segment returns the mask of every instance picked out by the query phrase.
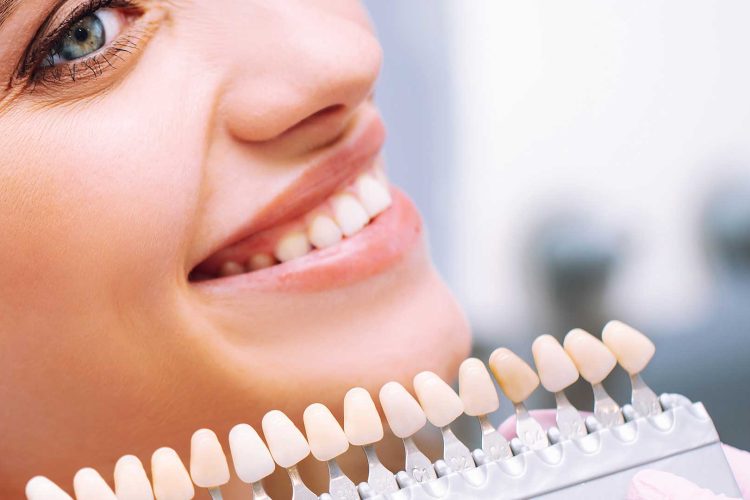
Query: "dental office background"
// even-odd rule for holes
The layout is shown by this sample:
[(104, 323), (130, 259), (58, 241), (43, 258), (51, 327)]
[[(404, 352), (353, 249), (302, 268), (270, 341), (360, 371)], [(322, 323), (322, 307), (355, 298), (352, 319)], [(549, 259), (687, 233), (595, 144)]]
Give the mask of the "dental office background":
[[(679, 392), (706, 404), (725, 442), (750, 449), (750, 62), (750, 3), (740, 0), (602, 1), (411, 0), (407, 2), (366, 1), (384, 47), (385, 61), (376, 96), (390, 130), (385, 154), (391, 178), (412, 196), (424, 215), (436, 264), (466, 309), (475, 334), (475, 353), (485, 359), (492, 348), (505, 344), (531, 361), (530, 344), (535, 335), (550, 333), (560, 338), (573, 326), (599, 332), (607, 319), (621, 319), (641, 329), (657, 343), (657, 354), (643, 376), (656, 392)], [(629, 399), (628, 379), (620, 368), (605, 384), (622, 404)], [(581, 409), (591, 409), (590, 388), (578, 381), (570, 398)], [(552, 407), (553, 402), (538, 391), (532, 407)], [(509, 415), (512, 407), (506, 400), (497, 419)]]

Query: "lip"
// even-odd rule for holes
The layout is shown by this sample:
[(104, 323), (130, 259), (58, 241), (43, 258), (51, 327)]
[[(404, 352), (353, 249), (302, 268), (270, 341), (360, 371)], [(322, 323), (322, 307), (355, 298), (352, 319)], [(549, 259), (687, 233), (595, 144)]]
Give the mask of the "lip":
[(354, 236), (343, 240), (335, 246), (320, 250), (316, 250), (300, 258), (265, 269), (239, 275), (192, 283), (197, 289), (218, 293), (232, 293), (239, 290), (274, 292), (311, 292), (343, 287), (382, 273), (399, 262), (422, 241), (423, 225), (419, 213), (411, 200), (399, 190), (391, 187), (393, 202), (390, 208), (371, 221), (369, 225)]

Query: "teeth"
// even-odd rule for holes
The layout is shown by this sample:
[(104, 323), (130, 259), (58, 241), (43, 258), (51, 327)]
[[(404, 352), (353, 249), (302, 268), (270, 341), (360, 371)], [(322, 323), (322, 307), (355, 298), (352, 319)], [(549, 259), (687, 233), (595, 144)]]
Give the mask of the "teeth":
[(333, 198), (331, 202), (333, 207), (334, 217), (337, 223), (345, 236), (350, 237), (359, 232), (369, 222), (370, 218), (362, 205), (354, 196), (347, 194), (341, 194)]
[(370, 175), (364, 174), (358, 178), (356, 185), (357, 193), (359, 199), (370, 218), (374, 217), (386, 210), (391, 205), (392, 201), (390, 193), (385, 185)]
[(74, 491), (78, 500), (118, 500), (114, 493), (97, 471), (91, 468), (85, 468), (78, 471), (74, 477)]
[(307, 407), (304, 412), (303, 417), (307, 438), (311, 451), (315, 458), (321, 461), (326, 462), (333, 459), (347, 451), (349, 447), (349, 443), (345, 434), (338, 422), (327, 407), (319, 403), (315, 403)]
[(195, 491), (190, 477), (184, 465), (175, 451), (170, 448), (160, 448), (153, 453), (151, 460), (151, 466), (154, 496), (158, 500), (189, 500), (194, 497)]
[(116, 494), (117, 500), (153, 500), (153, 493), (147, 476), (141, 461), (136, 457), (131, 455), (127, 455), (120, 458), (115, 465), (114, 476)]
[(229, 432), (229, 443), (235, 470), (239, 478), (245, 483), (256, 483), (274, 472), (275, 464), (268, 449), (254, 428), (246, 424), (238, 424)]
[(201, 429), (194, 433), (191, 440), (190, 474), (195, 485), (204, 488), (215, 488), (223, 485), (229, 482), (230, 475), (227, 460), (217, 436), (214, 432), (208, 429)]
[(459, 372), (459, 394), (464, 406), (464, 410), (467, 415), (474, 416), (486, 415), (495, 412), (499, 407), (499, 398), (491, 377), (487, 369), (481, 360), (474, 358), (468, 358), (461, 364)]
[(592, 384), (598, 384), (602, 382), (614, 368), (617, 362), (615, 357), (600, 340), (582, 329), (574, 329), (567, 334), (564, 340), (564, 349), (572, 359), (581, 376), (588, 382)]
[(393, 433), (400, 438), (408, 438), (424, 427), (427, 421), (426, 416), (419, 404), (409, 392), (400, 384), (396, 382), (389, 382), (382, 387), (379, 394), (380, 402), (389, 425)]
[(501, 388), (508, 398), (514, 403), (520, 403), (526, 400), (539, 385), (539, 379), (537, 375), (529, 365), (514, 353), (508, 349), (504, 348), (499, 348), (492, 353), (489, 362), (491, 369)]
[(464, 409), (462, 401), (452, 388), (438, 376), (431, 372), (426, 371), (419, 373), (413, 380), (414, 388), (422, 408), (428, 420), (434, 425), (439, 428), (445, 427), (451, 423), (462, 414)]
[(308, 229), (308, 234), (310, 242), (318, 249), (326, 248), (339, 242), (343, 236), (342, 232), (338, 225), (329, 217), (323, 215), (319, 215), (314, 218)]
[(604, 343), (615, 356), (622, 367), (631, 375), (637, 374), (644, 370), (655, 353), (655, 346), (647, 337), (637, 330), (619, 321), (610, 321), (604, 328), (602, 334), (602, 339)]
[(233, 276), (245, 273), (245, 268), (240, 264), (236, 262), (232, 261), (226, 261), (221, 267), (220, 272), (220, 276), (224, 277)]
[(578, 371), (574, 363), (557, 340), (553, 337), (549, 335), (542, 335), (535, 340), (532, 345), (532, 351), (538, 374), (542, 384), (547, 391), (554, 393), (561, 391), (573, 384), (579, 377)]
[(254, 255), (249, 259), (248, 263), (248, 267), (250, 271), (255, 271), (267, 268), (272, 266), (276, 263), (274, 257), (269, 254), (262, 253)]
[(73, 499), (58, 486), (46, 477), (41, 476), (37, 476), (30, 479), (26, 485), (25, 492), (27, 500), (71, 500)]
[(374, 402), (371, 397), (368, 391), (362, 388), (353, 388), (347, 392), (344, 402), (344, 427), (345, 433), (350, 443), (357, 446), (363, 446), (371, 444), (381, 440), (384, 436), (384, 432), (382, 423)]
[(277, 410), (269, 411), (263, 418), (262, 423), (262, 428), (271, 454), (278, 465), (285, 468), (289, 468), (294, 466), (310, 454), (310, 449), (308, 444), (301, 432), (284, 413)]
[(296, 231), (286, 235), (277, 243), (275, 251), (275, 256), (280, 262), (284, 262), (304, 256), (311, 250), (310, 242), (304, 232)]

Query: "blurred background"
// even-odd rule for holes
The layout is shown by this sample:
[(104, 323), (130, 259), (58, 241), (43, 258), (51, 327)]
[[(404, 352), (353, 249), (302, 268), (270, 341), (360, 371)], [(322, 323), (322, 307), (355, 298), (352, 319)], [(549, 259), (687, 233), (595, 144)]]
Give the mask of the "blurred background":
[[(656, 341), (657, 353), (644, 378), (658, 392), (678, 392), (706, 404), (725, 442), (750, 450), (750, 197), (750, 66), (746, 60), (750, 42), (750, 2), (683, 0), (639, 2), (585, 1), (411, 0), (407, 2), (366, 1), (384, 47), (385, 62), (377, 97), (390, 131), (386, 152), (391, 178), (413, 197), (425, 217), (436, 264), (464, 306), (474, 329), (477, 354), (486, 360), (491, 349), (504, 344), (530, 361), (532, 338), (545, 332), (561, 338), (574, 325), (598, 334), (607, 319), (617, 318), (636, 326)], [(621, 369), (604, 384), (622, 404), (629, 399), (629, 382)], [(580, 382), (568, 392), (579, 408), (591, 408), (590, 388)], [(553, 406), (553, 398), (538, 390), (530, 407)], [(509, 415), (512, 406), (506, 401), (496, 419)]]

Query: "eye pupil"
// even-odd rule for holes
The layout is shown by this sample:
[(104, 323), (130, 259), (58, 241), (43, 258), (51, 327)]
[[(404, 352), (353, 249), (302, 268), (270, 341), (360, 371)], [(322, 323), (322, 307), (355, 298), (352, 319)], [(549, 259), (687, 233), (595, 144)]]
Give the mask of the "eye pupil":
[(77, 27), (75, 30), (74, 36), (77, 41), (81, 43), (85, 42), (89, 37), (90, 33), (86, 28), (82, 27)]

